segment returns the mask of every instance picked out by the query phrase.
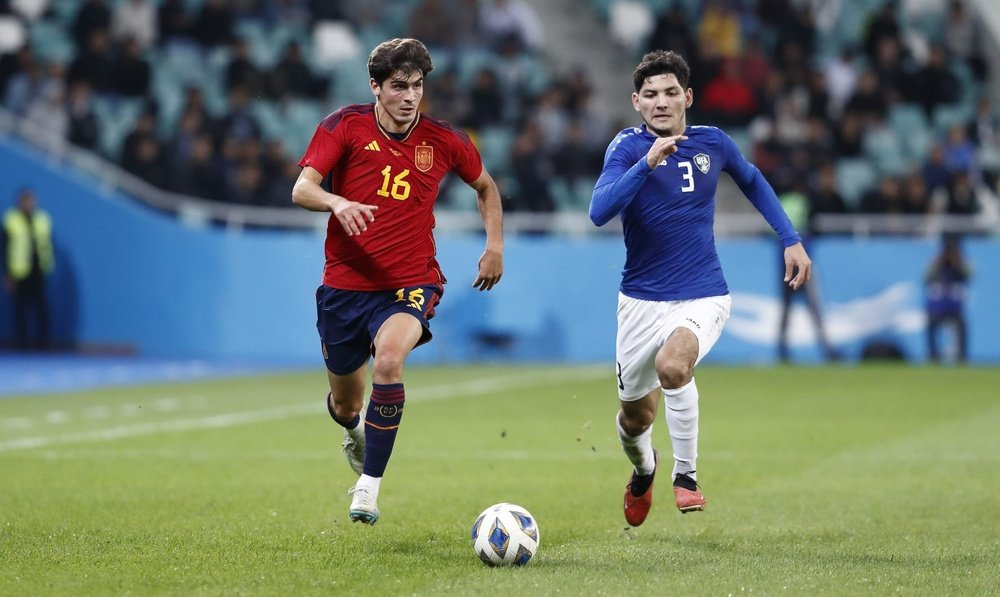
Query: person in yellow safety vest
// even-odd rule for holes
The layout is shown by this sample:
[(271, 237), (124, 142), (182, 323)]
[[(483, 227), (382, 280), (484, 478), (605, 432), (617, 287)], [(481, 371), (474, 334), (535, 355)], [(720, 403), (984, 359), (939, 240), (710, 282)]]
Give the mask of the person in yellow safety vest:
[[(37, 207), (35, 193), (30, 189), (25, 188), (18, 193), (17, 204), (4, 213), (2, 225), (2, 266), (5, 289), (13, 295), (13, 304), (15, 339), (16, 346), (21, 349), (49, 349), (49, 317), (46, 293), (46, 279), (54, 267), (51, 218), (47, 213)], [(35, 344), (29, 342), (29, 319), (33, 316), (35, 323)]]

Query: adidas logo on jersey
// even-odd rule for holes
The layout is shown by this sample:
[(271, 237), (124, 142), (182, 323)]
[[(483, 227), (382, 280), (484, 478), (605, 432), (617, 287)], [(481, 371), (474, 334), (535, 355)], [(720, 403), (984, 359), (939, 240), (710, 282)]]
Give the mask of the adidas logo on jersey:
[(365, 148), (367, 150), (378, 151), (382, 151), (381, 150), (377, 142), (378, 141), (373, 141), (366, 145)]

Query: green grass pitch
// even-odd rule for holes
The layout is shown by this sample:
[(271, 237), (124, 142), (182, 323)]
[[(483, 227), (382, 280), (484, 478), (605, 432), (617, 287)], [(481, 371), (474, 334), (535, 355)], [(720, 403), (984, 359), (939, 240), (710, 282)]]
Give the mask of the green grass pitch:
[[(700, 480), (709, 503), (705, 512), (681, 516), (674, 508), (667, 473), (659, 477), (651, 516), (641, 528), (627, 530), (620, 507), (629, 470), (612, 426), (617, 403), (612, 367), (504, 367), (412, 369), (407, 374), (408, 407), (379, 500), (382, 517), (375, 527), (349, 523), (347, 490), (355, 479), (338, 449), (342, 434), (325, 415), (322, 372), (0, 399), (0, 595), (172, 594), (177, 595), (286, 595), (509, 594), (513, 595), (814, 594), (996, 595), (1000, 585), (1000, 369), (872, 367), (751, 369), (705, 365), (697, 373), (701, 399)], [(524, 569), (488, 569), (471, 549), (469, 531), (478, 512), (500, 500), (518, 503), (533, 512), (541, 529), (541, 550)], [(656, 446), (670, 453), (662, 412), (654, 429)]]

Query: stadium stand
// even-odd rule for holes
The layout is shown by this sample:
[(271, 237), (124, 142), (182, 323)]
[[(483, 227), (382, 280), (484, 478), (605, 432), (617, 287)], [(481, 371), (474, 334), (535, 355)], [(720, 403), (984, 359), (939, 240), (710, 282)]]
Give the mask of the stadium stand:
[[(10, 5), (0, 25), (14, 28), (0, 63), (0, 100), (13, 119), (34, 121), (40, 141), (54, 151), (70, 140), (166, 192), (226, 205), (291, 208), (287, 192), (298, 169), (294, 165), (319, 120), (341, 104), (370, 100), (365, 62), (368, 49), (385, 38), (415, 33), (427, 38), (437, 65), (424, 108), (467, 129), (479, 145), (487, 166), (499, 181), (508, 211), (584, 213), (604, 148), (622, 122), (594, 108), (607, 100), (595, 91), (600, 73), (556, 60), (537, 35), (546, 12), (521, 1), (457, 0), (386, 0), (370, 2), (167, 0), (38, 0)], [(593, 40), (633, 61), (653, 46), (679, 50), (690, 59), (695, 90), (705, 88), (727, 64), (752, 87), (757, 109), (745, 115), (700, 111), (697, 99), (689, 122), (723, 125), (781, 193), (791, 173), (780, 157), (804, 152), (812, 191), (817, 188), (819, 167), (829, 161), (836, 169), (837, 188), (852, 212), (861, 208), (861, 196), (877, 187), (881, 179), (930, 172), (931, 149), (964, 129), (970, 148), (957, 139), (955, 151), (971, 158), (946, 164), (949, 177), (966, 167), (977, 194), (976, 214), (995, 224), (1000, 159), (1000, 111), (987, 92), (997, 79), (984, 46), (990, 33), (965, 2), (848, 0), (824, 4), (784, 0), (589, 0), (593, 12), (564, 17), (603, 22), (610, 40)], [(473, 210), (475, 202), (458, 186), (447, 183), (441, 198), (442, 210)], [(124, 73), (148, 64), (149, 89), (137, 96), (118, 88)], [(928, 213), (947, 213), (951, 188), (926, 179)], [(70, 110), (70, 97), (76, 97), (76, 117), (63, 124), (44, 115)], [(74, 130), (90, 118), (97, 120), (95, 144)], [(125, 60), (130, 39), (142, 40), (138, 59)], [(585, 157), (571, 165), (559, 156), (567, 149)], [(153, 130), (144, 129), (143, 113), (153, 120)], [(73, 87), (82, 81), (92, 89), (89, 94)], [(854, 139), (840, 131), (854, 127)], [(98, 59), (109, 72), (92, 67)], [(733, 205), (720, 197), (724, 212)]]

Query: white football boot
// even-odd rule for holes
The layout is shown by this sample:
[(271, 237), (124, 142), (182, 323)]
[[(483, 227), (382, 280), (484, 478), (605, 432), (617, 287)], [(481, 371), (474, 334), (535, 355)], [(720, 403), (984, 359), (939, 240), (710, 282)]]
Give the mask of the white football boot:
[(377, 521), (380, 515), (376, 501), (376, 495), (371, 488), (355, 486), (348, 490), (348, 493), (353, 496), (349, 512), (352, 522), (360, 522), (370, 525), (374, 525)]

